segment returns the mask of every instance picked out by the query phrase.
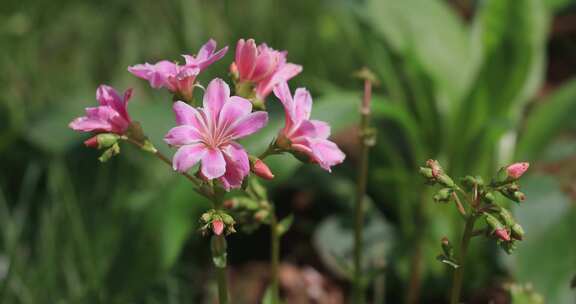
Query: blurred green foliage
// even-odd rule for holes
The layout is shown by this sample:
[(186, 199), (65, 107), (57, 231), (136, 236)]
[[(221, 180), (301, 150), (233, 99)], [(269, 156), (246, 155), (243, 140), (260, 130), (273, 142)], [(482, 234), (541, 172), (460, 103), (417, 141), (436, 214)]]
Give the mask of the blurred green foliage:
[[(181, 53), (192, 53), (210, 37), (231, 48), (229, 55), (202, 74), (200, 82), (226, 75), (237, 39), (251, 37), (279, 49), (289, 50), (289, 61), (304, 65), (304, 71), (292, 84), (309, 86), (316, 100), (312, 116), (331, 122), (335, 134), (356, 123), (360, 84), (350, 76), (361, 66), (369, 66), (382, 81), (374, 99), (374, 116), (378, 131), (378, 144), (373, 151), (369, 187), (377, 224), (375, 229), (387, 243), (371, 251), (387, 258), (387, 285), (407, 287), (413, 253), (420, 250), (423, 261), (423, 299), (441, 299), (447, 287), (447, 268), (435, 261), (441, 237), (446, 233), (453, 240), (459, 227), (454, 213), (429, 201), (416, 169), (426, 158), (439, 158), (454, 175), (485, 174), (515, 158), (536, 162), (556, 144), (557, 135), (575, 127), (576, 83), (572, 80), (548, 97), (535, 98), (544, 78), (547, 33), (554, 13), (572, 3), (564, 0), (467, 1), (475, 15), (467, 21), (442, 0), (228, 1), (181, 0), (25, 1), (5, 0), (0, 11), (0, 281), (0, 303), (195, 303), (212, 292), (205, 282), (209, 272), (206, 244), (196, 233), (196, 219), (207, 206), (187, 184), (148, 156), (126, 146), (119, 157), (103, 165), (97, 162), (97, 153), (81, 146), (83, 136), (68, 130), (67, 123), (94, 102), (95, 87), (104, 82), (120, 89), (135, 87), (135, 95), (129, 109), (157, 144), (173, 123), (167, 93), (152, 89), (125, 71), (128, 65), (165, 59), (177, 60)], [(527, 226), (527, 244), (518, 249), (516, 259), (499, 261), (488, 244), (478, 243), (468, 275), (467, 289), (482, 288), (503, 273), (529, 283), (553, 303), (559, 303), (571, 295), (565, 287), (576, 250), (569, 242), (576, 217), (573, 204), (563, 197), (553, 178), (527, 184), (528, 204), (517, 208), (519, 220)], [(355, 157), (351, 148), (347, 162), (331, 177), (293, 161), (271, 157), (271, 165), (277, 177), (270, 187), (293, 187), (316, 192), (326, 218), (317, 234), (337, 232), (336, 217), (346, 217), (351, 199)], [(280, 108), (271, 102), (271, 124), (259, 135), (243, 142), (255, 153), (268, 143), (282, 122)], [(559, 209), (545, 226), (533, 217), (549, 202)], [(564, 266), (562, 276), (548, 270), (542, 256)], [(316, 246), (321, 257), (331, 257), (330, 242)], [(387, 296), (397, 302), (405, 296), (394, 290)], [(544, 232), (555, 235), (554, 243), (545, 238)], [(346, 252), (345, 244), (335, 243), (340, 251)]]

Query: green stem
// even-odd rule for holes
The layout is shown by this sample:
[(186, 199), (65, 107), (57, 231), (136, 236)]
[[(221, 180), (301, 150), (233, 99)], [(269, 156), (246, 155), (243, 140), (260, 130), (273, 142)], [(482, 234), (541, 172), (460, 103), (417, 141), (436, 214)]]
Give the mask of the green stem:
[(468, 216), (466, 222), (465, 227), (460, 246), (457, 259), (459, 266), (454, 272), (450, 304), (458, 304), (460, 297), (464, 271), (465, 260), (469, 244), (470, 241), (473, 235), (475, 220), (476, 222), (477, 217), (472, 214)]
[(280, 237), (278, 229), (278, 222), (274, 207), (272, 204), (271, 209), (271, 222), (270, 226), (271, 234), (271, 277), (272, 275), (271, 281), (272, 303), (277, 304), (280, 302), (279, 291), (279, 272), (280, 250)]
[(216, 270), (217, 277), (218, 293), (219, 304), (228, 304), (228, 291), (226, 273), (226, 250), (227, 244), (224, 236), (222, 235), (217, 236), (215, 235), (212, 240), (212, 256)]
[(357, 182), (355, 205), (354, 256), (354, 265), (353, 298), (355, 304), (361, 304), (365, 302), (362, 268), (363, 231), (364, 221), (364, 211), (363, 202), (365, 197), (368, 171), (369, 144), (367, 136), (369, 132), (370, 111), (371, 91), (371, 82), (367, 78), (364, 84), (364, 95), (361, 108), (360, 130), (359, 128), (361, 145), (360, 160)]

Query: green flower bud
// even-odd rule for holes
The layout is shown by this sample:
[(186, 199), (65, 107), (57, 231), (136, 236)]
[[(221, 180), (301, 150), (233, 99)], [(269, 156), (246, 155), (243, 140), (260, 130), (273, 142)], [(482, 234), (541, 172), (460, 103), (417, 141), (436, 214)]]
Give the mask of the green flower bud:
[(204, 223), (208, 223), (211, 222), (212, 218), (212, 213), (210, 212), (206, 212), (201, 215), (201, 219)]
[(433, 178), (432, 169), (424, 167), (420, 167), (420, 172), (425, 178), (429, 179)]
[(518, 240), (522, 240), (524, 235), (524, 231), (520, 224), (516, 223), (515, 223), (511, 226), (512, 236), (513, 238)]
[(225, 225), (234, 225), (235, 223), (235, 221), (232, 216), (229, 215), (225, 213), (221, 212), (220, 215), (221, 218)]
[(508, 210), (504, 208), (500, 208), (499, 213), (500, 216), (504, 223), (507, 227), (512, 227), (516, 222), (509, 211)]
[(484, 213), (485, 220), (488, 225), (492, 230), (493, 231), (504, 229), (505, 229), (505, 227), (497, 218), (490, 214), (486, 213)]
[(496, 200), (496, 196), (491, 192), (486, 192), (482, 197), (482, 198), (486, 203), (490, 204), (494, 204)]
[(444, 189), (440, 189), (433, 197), (434, 201), (439, 202), (448, 202), (451, 200), (451, 196), (453, 192), (453, 189), (451, 188), (442, 188)]
[(447, 237), (443, 237), (441, 241), (441, 244), (443, 252), (446, 257), (451, 258), (454, 256), (454, 250), (452, 245), (448, 239)]
[(443, 186), (453, 188), (455, 185), (454, 181), (447, 175), (443, 174), (442, 174), (437, 177), (438, 182)]

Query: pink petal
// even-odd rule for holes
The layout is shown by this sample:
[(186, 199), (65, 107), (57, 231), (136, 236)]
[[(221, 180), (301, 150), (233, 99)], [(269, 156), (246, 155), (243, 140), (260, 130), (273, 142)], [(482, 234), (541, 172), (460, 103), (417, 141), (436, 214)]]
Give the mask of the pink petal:
[(112, 132), (113, 127), (109, 122), (104, 120), (85, 117), (78, 117), (69, 123), (69, 127), (75, 131), (88, 132)]
[(204, 176), (208, 179), (214, 179), (223, 176), (226, 171), (226, 163), (224, 157), (222, 153), (219, 149), (212, 148), (208, 148), (202, 158), (202, 162), (201, 171)]
[(240, 79), (245, 80), (250, 79), (254, 66), (256, 60), (257, 50), (254, 39), (249, 39), (245, 42), (244, 39), (240, 39), (237, 45), (235, 57), (235, 62), (237, 66)]
[(228, 85), (221, 79), (216, 78), (209, 83), (209, 84), (204, 95), (203, 102), (204, 110), (208, 115), (211, 118), (212, 122), (216, 122), (216, 119), (223, 105), (227, 102), (230, 97), (230, 90)]
[(168, 77), (177, 75), (179, 71), (178, 65), (169, 61), (164, 60), (157, 63), (153, 65), (147, 63), (143, 64), (139, 64), (128, 68), (128, 71), (138, 77), (149, 81), (151, 86), (154, 88), (158, 88), (165, 87), (175, 92), (175, 88), (167, 82)]
[(98, 100), (99, 104), (105, 106), (109, 106), (113, 109), (124, 118), (127, 120), (130, 120), (126, 107), (127, 107), (127, 103), (130, 98), (132, 94), (132, 89), (130, 89), (125, 92), (122, 98), (115, 89), (109, 86), (105, 85), (100, 85), (97, 89), (96, 96), (97, 101)]
[(238, 120), (247, 115), (251, 113), (252, 109), (252, 103), (248, 100), (241, 97), (236, 96), (232, 96), (227, 103), (224, 104), (221, 111), (219, 115), (218, 122), (219, 129), (222, 130), (228, 127)]
[(323, 139), (327, 139), (330, 135), (331, 131), (331, 129), (328, 123), (322, 121), (314, 120), (309, 121), (314, 125), (315, 129), (316, 137)]
[(248, 114), (240, 120), (233, 124), (230, 128), (229, 135), (233, 139), (237, 139), (254, 133), (259, 130), (267, 124), (268, 120), (268, 113), (263, 111), (259, 111)]
[(240, 188), (244, 179), (249, 173), (249, 163), (248, 156), (245, 150), (238, 143), (232, 143), (224, 147), (222, 151), (224, 155), (226, 162), (226, 173), (219, 179), (223, 185), (226, 190), (230, 190), (230, 188)]
[(182, 125), (173, 128), (165, 135), (164, 140), (167, 144), (174, 146), (181, 146), (196, 143), (201, 141), (203, 136), (199, 133), (197, 129), (190, 125)]
[(198, 144), (186, 145), (179, 148), (173, 157), (173, 166), (174, 170), (181, 172), (185, 172), (195, 165), (199, 161), (204, 157), (208, 150), (203, 144), (199, 143)]
[(302, 88), (297, 88), (294, 97), (294, 116), (297, 121), (308, 120), (310, 116), (312, 105), (312, 99), (310, 93), (306, 89)]
[(332, 166), (342, 163), (345, 158), (344, 153), (338, 148), (336, 144), (328, 140), (322, 139), (313, 142), (312, 147), (312, 151), (316, 160), (322, 168), (330, 172)]
[(299, 74), (302, 70), (302, 66), (290, 63), (286, 63), (280, 67), (278, 71), (277, 71), (266, 79), (257, 84), (256, 93), (258, 98), (263, 99), (267, 97), (276, 85), (289, 80)]
[(205, 123), (200, 112), (198, 110), (186, 103), (181, 101), (178, 101), (173, 104), (173, 110), (175, 114), (176, 120), (177, 125), (189, 125), (195, 128), (200, 132), (204, 132), (206, 129)]
[(254, 68), (250, 76), (250, 80), (254, 82), (258, 82), (267, 77), (273, 73), (277, 66), (278, 62), (276, 57), (273, 52), (264, 52), (259, 55), (256, 60)]
[(209, 39), (209, 41), (202, 46), (198, 53), (196, 57), (197, 60), (206, 60), (213, 53), (216, 48), (217, 42), (213, 39)]

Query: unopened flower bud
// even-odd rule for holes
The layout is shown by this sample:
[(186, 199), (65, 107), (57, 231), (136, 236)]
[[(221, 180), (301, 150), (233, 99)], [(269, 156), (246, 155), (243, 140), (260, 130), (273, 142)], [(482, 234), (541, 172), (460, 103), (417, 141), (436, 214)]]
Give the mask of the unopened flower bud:
[(254, 219), (260, 222), (262, 222), (268, 217), (269, 213), (267, 210), (260, 210), (254, 214)]
[(89, 140), (84, 141), (84, 143), (86, 147), (98, 149), (99, 147), (99, 145), (98, 141), (97, 136), (94, 136), (88, 139)]
[(503, 228), (501, 229), (497, 229), (494, 231), (494, 235), (501, 240), (506, 241), (510, 241), (510, 236), (507, 230)]
[(439, 202), (449, 202), (451, 198), (452, 192), (453, 194), (453, 189), (451, 188), (442, 188), (444, 189), (440, 189), (433, 197), (434, 201)]
[(255, 159), (255, 160), (252, 164), (252, 171), (258, 176), (264, 179), (269, 180), (273, 179), (274, 175), (273, 174), (269, 168), (263, 161), (259, 159)]
[(432, 169), (424, 167), (420, 167), (420, 172), (425, 178), (429, 179), (433, 178), (433, 174)]
[(498, 230), (505, 229), (504, 225), (495, 217), (493, 215), (486, 213), (484, 213), (485, 220), (488, 225), (494, 231)]
[(101, 149), (110, 147), (117, 143), (119, 137), (117, 134), (107, 133), (102, 133), (97, 135), (96, 135), (85, 141), (84, 143), (87, 147)]
[(485, 202), (489, 204), (493, 204), (494, 203), (496, 199), (495, 195), (491, 192), (486, 192), (482, 197)]
[(499, 208), (499, 214), (500, 218), (504, 221), (504, 225), (508, 227), (512, 227), (516, 223), (510, 212), (507, 209), (503, 208)]
[(454, 251), (453, 247), (447, 237), (443, 237), (441, 240), (441, 244), (444, 255), (449, 258), (453, 257), (454, 253)]
[(233, 209), (238, 205), (238, 201), (237, 200), (233, 198), (234, 199), (229, 199), (224, 201), (223, 203), (223, 207), (227, 209)]
[(201, 215), (201, 219), (204, 223), (208, 223), (210, 222), (212, 218), (212, 214), (210, 212), (206, 212)]
[(237, 81), (239, 77), (239, 74), (237, 66), (234, 62), (230, 65), (230, 73), (234, 81)]
[(438, 182), (442, 185), (448, 187), (454, 187), (455, 185), (455, 184), (451, 178), (447, 175), (445, 174), (441, 174), (441, 175), (437, 177)]
[(528, 169), (529, 167), (529, 163), (527, 162), (519, 162), (510, 165), (506, 167), (506, 172), (509, 178), (515, 180), (519, 179)]
[(232, 216), (229, 215), (225, 213), (221, 213), (219, 214), (222, 219), (223, 222), (228, 226), (234, 225), (235, 223), (235, 221)]
[(429, 159), (426, 163), (428, 167), (432, 170), (432, 176), (435, 178), (439, 177), (443, 172), (443, 170), (438, 161), (437, 160)]
[(215, 235), (221, 235), (224, 229), (224, 224), (222, 220), (216, 220), (212, 221), (212, 229)]
[(511, 228), (512, 236), (513, 238), (518, 240), (522, 240), (524, 235), (524, 231), (520, 224), (516, 223), (513, 224)]
[(518, 202), (524, 201), (526, 198), (525, 194), (519, 191), (515, 191), (517, 192), (514, 192), (514, 197), (517, 201)]

